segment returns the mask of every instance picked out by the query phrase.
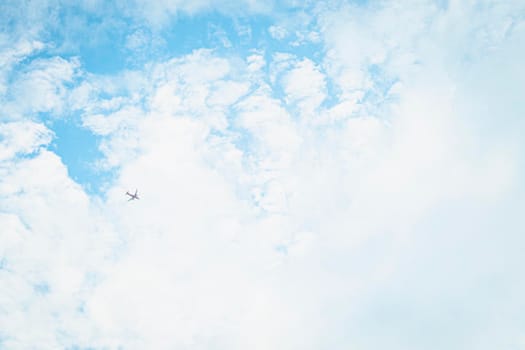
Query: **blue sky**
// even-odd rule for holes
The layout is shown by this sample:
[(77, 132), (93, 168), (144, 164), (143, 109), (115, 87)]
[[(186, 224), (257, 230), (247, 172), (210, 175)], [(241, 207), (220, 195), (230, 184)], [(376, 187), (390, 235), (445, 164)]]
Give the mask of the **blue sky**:
[[(524, 111), (525, 5), (520, 1), (362, 1), (154, 0), (114, 1), (5, 1), (0, 4), (0, 289), (0, 349), (404, 349), (525, 349), (525, 281), (520, 278), (522, 267), (524, 189)], [(125, 192), (138, 190), (141, 200), (128, 202)]]
[[(48, 59), (56, 56), (78, 60), (82, 70), (81, 75), (91, 74), (105, 76), (113, 76), (131, 70), (141, 70), (148, 64), (160, 62), (190, 54), (193, 50), (210, 49), (220, 55), (240, 58), (249, 56), (251, 52), (258, 51), (267, 59), (275, 52), (287, 52), (299, 57), (306, 57), (319, 62), (323, 49), (319, 42), (305, 41), (290, 47), (288, 42), (274, 39), (269, 28), (281, 18), (289, 14), (303, 13), (306, 9), (289, 6), (270, 12), (247, 14), (241, 9), (231, 14), (212, 7), (195, 13), (175, 12), (159, 23), (144, 23), (143, 19), (126, 16), (110, 16), (123, 10), (118, 5), (102, 4), (98, 7), (92, 7), (86, 4), (75, 5), (63, 3), (58, 6), (43, 4), (44, 12), (56, 17), (49, 23), (43, 23), (44, 27), (40, 36), (49, 42), (46, 48), (30, 54), (15, 66), (12, 74), (26, 70), (35, 60)], [(102, 140), (82, 126), (82, 110), (62, 110), (62, 115), (44, 112), (39, 115), (55, 134), (53, 149), (61, 158), (72, 178), (92, 194), (101, 195), (113, 173), (96, 167), (97, 160), (103, 156), (98, 149)], [(7, 20), (7, 31), (12, 32), (22, 31), (10, 22), (22, 25), (23, 18), (13, 16)], [(84, 79), (79, 74), (66, 87), (72, 89)], [(312, 23), (298, 23), (298, 30), (306, 30)], [(275, 85), (273, 93), (283, 97), (280, 88)], [(105, 99), (112, 96), (102, 94)]]

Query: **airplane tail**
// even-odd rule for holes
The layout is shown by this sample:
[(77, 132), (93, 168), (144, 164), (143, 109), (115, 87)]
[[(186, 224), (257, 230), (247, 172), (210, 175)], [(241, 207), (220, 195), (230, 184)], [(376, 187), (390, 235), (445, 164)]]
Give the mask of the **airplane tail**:
[(128, 200), (139, 199), (140, 199), (138, 195), (138, 189), (137, 191), (136, 189), (135, 194), (129, 193), (129, 191), (126, 191), (126, 195), (127, 195), (131, 198)]

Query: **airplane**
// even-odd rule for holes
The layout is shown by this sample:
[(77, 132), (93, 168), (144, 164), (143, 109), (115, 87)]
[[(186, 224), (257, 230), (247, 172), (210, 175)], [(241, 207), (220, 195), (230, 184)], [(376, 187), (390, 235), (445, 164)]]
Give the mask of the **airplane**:
[(128, 192), (126, 192), (126, 195), (130, 196), (129, 200), (128, 201), (139, 199), (141, 199), (138, 196), (138, 192), (136, 189), (135, 194), (132, 194)]

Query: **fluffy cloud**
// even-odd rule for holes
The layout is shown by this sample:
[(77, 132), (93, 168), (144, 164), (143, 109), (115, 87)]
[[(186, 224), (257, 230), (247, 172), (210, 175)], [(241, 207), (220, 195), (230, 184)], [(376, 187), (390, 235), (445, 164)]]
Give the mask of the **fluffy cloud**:
[[(90, 275), (98, 272), (114, 245), (111, 236), (104, 235), (103, 220), (90, 207), (89, 200), (81, 188), (68, 177), (67, 170), (56, 155), (47, 151), (42, 151), (33, 158), (15, 161), (1, 166), (2, 178), (1, 184), (2, 212), (2, 268), (0, 272), (2, 283), (2, 345), (8, 348), (26, 348), (38, 344), (45, 348), (56, 348), (72, 343), (68, 339), (79, 327), (85, 330), (80, 334), (75, 334), (75, 338), (84, 338), (90, 334), (89, 325), (84, 323), (82, 314), (83, 296), (91, 290)], [(26, 329), (27, 324), (33, 324), (30, 330)], [(59, 219), (58, 213), (65, 216)]]
[[(0, 266), (0, 342), (7, 348), (50, 348), (317, 349), (321, 348), (406, 349), (487, 349), (521, 346), (524, 283), (517, 277), (523, 264), (521, 228), (523, 157), (521, 92), (524, 27), (514, 14), (521, 4), (499, 5), (488, 1), (477, 7), (464, 2), (392, 4), (326, 6), (315, 10), (317, 26), (326, 52), (320, 60), (276, 52), (226, 56), (204, 49), (108, 77), (82, 73), (79, 61), (57, 58), (32, 60), (7, 89), (37, 95), (25, 108), (20, 99), (10, 98), (11, 110), (37, 118), (39, 112), (79, 111), (83, 126), (101, 137), (102, 165), (115, 170), (115, 180), (102, 198), (90, 197), (68, 175), (66, 165), (46, 147), (54, 135), (42, 122), (25, 120), (1, 124), (0, 231), (2, 242)], [(139, 187), (140, 201), (125, 202), (124, 192)], [(177, 6), (158, 3), (157, 10), (173, 14)], [(472, 32), (481, 33), (468, 43)]]
[(305, 59), (296, 63), (293, 69), (288, 72), (284, 78), (284, 89), (290, 102), (297, 103), (303, 114), (313, 113), (318, 106), (322, 103), (326, 96), (326, 84), (323, 75), (310, 59)]
[(56, 116), (61, 115), (67, 103), (67, 96), (69, 93), (69, 88), (74, 85), (79, 65), (78, 60), (74, 59), (68, 60), (58, 57), (54, 57), (49, 59), (40, 59), (34, 60), (28, 65), (15, 73), (11, 80), (10, 85), (3, 97), (4, 104), (0, 110), (3, 115), (10, 119), (16, 119), (33, 116), (39, 113), (49, 113)]
[(52, 136), (52, 132), (43, 125), (29, 121), (23, 122), (13, 122), (0, 124), (0, 134), (2, 141), (0, 144), (0, 161), (11, 159), (16, 155), (22, 155), (29, 154), (50, 143)]

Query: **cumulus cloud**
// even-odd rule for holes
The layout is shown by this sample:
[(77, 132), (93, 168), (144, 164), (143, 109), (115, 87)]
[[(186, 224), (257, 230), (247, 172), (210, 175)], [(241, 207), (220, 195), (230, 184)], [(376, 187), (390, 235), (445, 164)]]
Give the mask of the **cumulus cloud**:
[(1, 109), (1, 113), (6, 117), (10, 119), (15, 119), (33, 116), (39, 113), (50, 113), (56, 116), (60, 116), (67, 104), (67, 96), (69, 93), (69, 87), (73, 86), (79, 64), (78, 60), (75, 59), (67, 60), (60, 57), (55, 57), (48, 59), (40, 59), (34, 60), (26, 67), (15, 73), (10, 85), (3, 98), (4, 104)]
[[(481, 6), (456, 1), (442, 6), (431, 1), (400, 4), (330, 5), (314, 11), (323, 49), (321, 60), (282, 52), (258, 52), (226, 56), (205, 48), (108, 77), (84, 73), (79, 61), (57, 58), (29, 60), (7, 90), (20, 92), (9, 99), (12, 110), (35, 119), (0, 124), (0, 238), (0, 344), (7, 348), (244, 349), (388, 348), (393, 349), (489, 349), (521, 346), (524, 284), (518, 277), (522, 263), (523, 153), (521, 92), (524, 27), (513, 12), (522, 8), (519, 2), (500, 5), (488, 1)], [(101, 137), (102, 165), (115, 170), (114, 181), (102, 198), (88, 196), (68, 175), (67, 166), (48, 148), (54, 133), (37, 119), (40, 112), (58, 113), (70, 109), (79, 111), (83, 126)], [(158, 12), (197, 11), (211, 4), (156, 3), (152, 9)], [(138, 187), (141, 200), (125, 202), (124, 192)], [(474, 30), (480, 35), (467, 42)]]
[[(90, 325), (83, 322), (82, 310), (83, 298), (91, 290), (90, 274), (96, 274), (111, 251), (113, 245), (111, 235), (108, 240), (104, 234), (102, 217), (91, 211), (88, 196), (69, 178), (65, 167), (56, 155), (48, 151), (42, 151), (32, 158), (4, 163), (0, 166), (2, 177), (0, 192), (2, 200), (1, 230), (2, 242), (2, 268), (0, 272), (2, 283), (2, 313), (1, 317), (2, 331), (2, 346), (9, 348), (25, 348), (38, 344), (45, 348), (62, 347), (71, 342), (70, 338), (75, 330), (84, 328), (83, 334), (77, 334), (74, 338), (84, 339), (90, 335)], [(26, 327), (27, 323), (33, 325), (29, 331)]]
[(12, 159), (15, 155), (24, 155), (32, 153), (38, 150), (42, 146), (48, 145), (51, 141), (52, 137), (52, 132), (42, 124), (28, 121), (22, 121), (20, 122), (12, 122), (0, 124), (0, 132), (1, 140), (0, 147), (0, 161)]
[(302, 113), (313, 113), (316, 108), (322, 103), (326, 95), (326, 85), (324, 76), (310, 59), (305, 59), (296, 63), (293, 69), (286, 73), (284, 80), (284, 89), (288, 99), (293, 103), (293, 102), (297, 103), (302, 110)]

